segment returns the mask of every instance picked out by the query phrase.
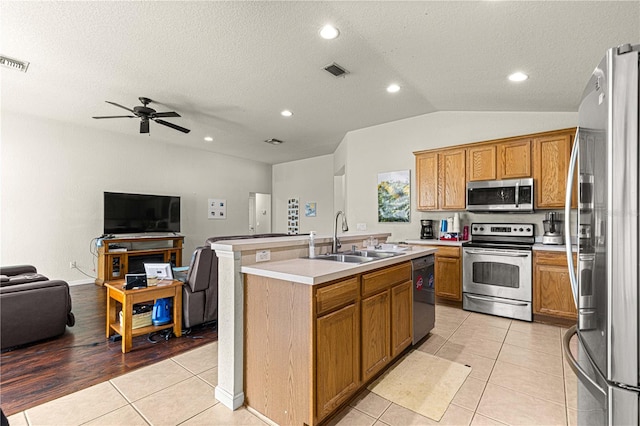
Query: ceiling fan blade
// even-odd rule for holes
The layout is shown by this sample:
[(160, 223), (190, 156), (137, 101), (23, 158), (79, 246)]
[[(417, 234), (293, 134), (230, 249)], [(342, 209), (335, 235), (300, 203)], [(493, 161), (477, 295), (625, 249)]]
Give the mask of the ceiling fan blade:
[(128, 115), (125, 115), (121, 116), (95, 116), (91, 118), (97, 119), (114, 118), (135, 118), (135, 116)]
[(163, 120), (157, 119), (159, 120), (154, 120), (156, 123), (167, 126), (176, 130), (180, 131), (184, 133), (189, 133), (191, 129), (187, 129), (180, 126), (176, 125), (172, 123), (167, 122)]
[(154, 118), (155, 117), (181, 117), (178, 113), (171, 111), (173, 112), (157, 112), (152, 114)]
[(135, 112), (131, 109), (127, 107), (121, 105), (110, 101), (105, 101), (105, 102), (113, 105), (124, 109), (129, 111), (135, 114)]
[(141, 120), (140, 125), (140, 133), (149, 133), (149, 120)]

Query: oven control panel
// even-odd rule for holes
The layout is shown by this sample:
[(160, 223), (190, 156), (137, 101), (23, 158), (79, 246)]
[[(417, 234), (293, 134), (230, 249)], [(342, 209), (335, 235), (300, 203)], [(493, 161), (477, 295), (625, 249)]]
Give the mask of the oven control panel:
[(472, 223), (471, 228), (471, 235), (480, 236), (487, 236), (532, 237), (535, 235), (534, 224), (528, 223), (507, 224), (503, 223)]

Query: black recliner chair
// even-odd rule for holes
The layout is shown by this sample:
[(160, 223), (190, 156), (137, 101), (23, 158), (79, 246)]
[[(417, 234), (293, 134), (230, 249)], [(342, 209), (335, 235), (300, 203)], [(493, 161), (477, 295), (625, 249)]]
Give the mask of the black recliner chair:
[(183, 288), (183, 327), (187, 329), (200, 324), (217, 321), (218, 315), (218, 259), (210, 244), (217, 241), (227, 240), (291, 236), (288, 234), (270, 233), (272, 234), (261, 234), (226, 236), (218, 236), (207, 239), (205, 245), (196, 249), (192, 257)]
[(214, 253), (209, 246), (195, 248), (183, 288), (183, 327), (187, 329), (197, 325), (217, 320), (218, 300), (218, 285), (217, 256), (214, 261)]

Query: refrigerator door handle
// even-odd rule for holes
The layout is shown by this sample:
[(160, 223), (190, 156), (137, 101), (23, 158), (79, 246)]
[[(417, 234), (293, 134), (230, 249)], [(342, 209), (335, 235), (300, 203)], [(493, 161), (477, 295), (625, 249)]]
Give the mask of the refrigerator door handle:
[(572, 192), (573, 194), (574, 174), (577, 161), (579, 141), (579, 128), (578, 126), (576, 133), (570, 159), (566, 188), (565, 201), (565, 220), (567, 224), (565, 235), (565, 246), (571, 287), (576, 307), (578, 307), (578, 282), (573, 265), (571, 238), (571, 225), (570, 220)]
[(571, 352), (569, 343), (573, 335), (577, 333), (576, 325), (573, 325), (564, 335), (562, 344), (565, 357), (570, 367), (574, 372), (578, 376), (584, 377), (587, 381), (592, 387), (606, 397), (606, 391), (594, 381), (580, 365)]

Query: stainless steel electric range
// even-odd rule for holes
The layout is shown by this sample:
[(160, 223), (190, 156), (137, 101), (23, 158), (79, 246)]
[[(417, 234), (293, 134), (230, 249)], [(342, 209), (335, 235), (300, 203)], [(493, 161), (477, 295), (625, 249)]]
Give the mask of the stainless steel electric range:
[(535, 231), (534, 224), (510, 223), (472, 223), (471, 228), (471, 241), (463, 244), (463, 309), (467, 310), (528, 321), (532, 321), (532, 247), (535, 241)]

